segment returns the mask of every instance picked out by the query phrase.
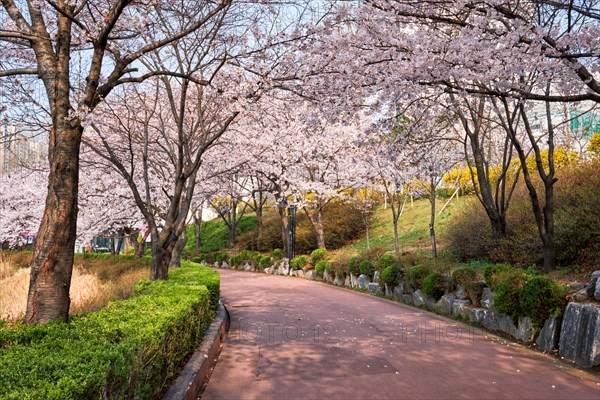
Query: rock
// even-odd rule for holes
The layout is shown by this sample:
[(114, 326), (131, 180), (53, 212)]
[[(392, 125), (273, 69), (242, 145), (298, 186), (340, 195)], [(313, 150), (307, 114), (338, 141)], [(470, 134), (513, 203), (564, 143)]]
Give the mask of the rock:
[(295, 272), (297, 277), (301, 278), (305, 278), (305, 274), (303, 270), (296, 270)]
[(456, 291), (455, 290), (455, 295), (457, 300), (467, 300), (468, 298), (467, 294), (464, 288), (460, 285), (458, 285)]
[(563, 319), (559, 343), (559, 354), (563, 357), (570, 359), (585, 367), (592, 367), (600, 364), (600, 306), (593, 304), (579, 304), (571, 302), (567, 306)]
[(494, 293), (488, 288), (483, 288), (482, 295), (482, 297), (480, 303), (483, 308), (489, 309), (493, 309), (493, 307)]
[(467, 294), (473, 305), (478, 306), (480, 305), (480, 300), (482, 297), (482, 293), (485, 286), (484, 282), (474, 282), (471, 287), (471, 289)]
[(586, 289), (587, 287), (587, 285), (583, 284), (573, 284), (571, 285), (567, 285), (567, 287), (569, 290), (570, 291), (578, 291), (582, 289)]
[(353, 289), (354, 288), (358, 287), (358, 281), (357, 277), (353, 274), (351, 272), (350, 277), (350, 285)]
[(310, 280), (316, 280), (317, 278), (317, 276), (316, 271), (312, 270), (311, 270), (304, 272), (304, 278)]
[(452, 314), (452, 306), (455, 300), (456, 300), (456, 296), (454, 294), (450, 293), (442, 296), (440, 300), (437, 304), (437, 308), (443, 313), (448, 315)]
[(413, 294), (413, 299), (412, 301), (415, 306), (420, 307), (426, 304), (427, 300), (426, 296), (422, 293), (420, 289), (417, 289)]
[(585, 288), (578, 291), (572, 295), (572, 300), (575, 302), (585, 302), (589, 300), (587, 289), (586, 290)]
[(206, 260), (202, 260), (201, 259), (200, 264), (204, 265), (208, 265), (207, 261)]
[(346, 277), (344, 281), (344, 286), (350, 288), (352, 287), (351, 280), (351, 274), (347, 276)]
[(389, 298), (390, 298), (394, 297), (393, 290), (387, 284), (384, 284), (384, 288), (385, 296)]
[(380, 272), (378, 271), (376, 271), (374, 272), (373, 283), (375, 283), (379, 284), (380, 282)]
[(393, 291), (394, 297), (396, 297), (398, 299), (402, 299), (402, 298), (404, 294), (404, 284), (402, 283), (401, 282), (398, 286), (394, 287)]
[(333, 283), (334, 285), (339, 286), (344, 286), (344, 279), (338, 275), (336, 272), (335, 277)]
[(264, 273), (269, 274), (271, 274), (272, 269), (269, 267), (270, 268), (265, 268), (264, 271)]
[(219, 268), (222, 266), (219, 264), (220, 263), (215, 261), (213, 265), (215, 267)]
[(513, 321), (511, 317), (505, 314), (500, 314), (493, 310), (485, 310), (484, 316), (482, 322), (483, 327), (491, 331), (497, 331), (506, 333), (516, 338), (518, 337), (518, 330)]
[(403, 296), (402, 294), (402, 299), (405, 303), (410, 305), (413, 304), (413, 296), (409, 294), (404, 294)]
[(452, 309), (452, 314), (456, 315), (460, 315), (464, 317), (464, 318), (468, 318), (468, 315), (466, 310), (467, 306), (471, 304), (471, 302), (470, 301), (465, 299), (461, 300), (458, 299), (453, 302)]
[(487, 310), (484, 308), (470, 307), (466, 307), (465, 306), (464, 311), (466, 313), (467, 317), (470, 322), (478, 323), (482, 323), (483, 319), (484, 319), (485, 313)]
[(376, 295), (381, 295), (382, 293), (382, 291), (378, 283), (374, 283), (374, 282), (372, 283), (368, 283), (367, 285), (367, 289), (369, 293)]
[(246, 271), (250, 271), (254, 268), (253, 267), (251, 264), (247, 263), (245, 263), (242, 267), (243, 270)]
[(560, 330), (560, 317), (554, 315), (545, 321), (544, 325), (540, 332), (536, 343), (539, 349), (544, 352), (549, 352), (557, 348), (559, 338)]
[(227, 261), (223, 261), (221, 267), (222, 268), (226, 269), (230, 269), (231, 267), (231, 266)]
[(535, 335), (537, 331), (534, 326), (530, 318), (528, 317), (519, 317), (518, 321), (517, 330), (517, 339), (518, 339), (526, 343), (530, 343), (534, 341)]
[(333, 279), (330, 272), (326, 270), (325, 269), (323, 276), (323, 281), (327, 282), (328, 283), (333, 283)]
[(359, 289), (365, 290), (367, 289), (370, 282), (368, 275), (362, 274), (358, 277), (357, 282), (357, 284)]
[(587, 289), (588, 298), (592, 298), (597, 301), (600, 301), (600, 270), (597, 270), (592, 273), (591, 277), (591, 281)]

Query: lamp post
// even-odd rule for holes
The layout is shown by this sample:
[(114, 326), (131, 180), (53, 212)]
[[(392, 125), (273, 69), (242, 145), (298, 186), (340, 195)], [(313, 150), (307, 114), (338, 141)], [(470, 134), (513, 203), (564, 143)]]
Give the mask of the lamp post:
[(290, 275), (291, 270), (292, 266), (291, 265), (291, 261), (294, 257), (295, 249), (295, 240), (296, 210), (297, 208), (295, 204), (290, 204), (288, 207), (288, 275)]

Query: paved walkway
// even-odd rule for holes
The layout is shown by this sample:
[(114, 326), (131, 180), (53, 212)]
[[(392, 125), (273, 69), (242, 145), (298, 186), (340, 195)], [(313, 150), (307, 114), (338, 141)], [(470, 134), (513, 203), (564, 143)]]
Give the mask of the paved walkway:
[(570, 372), (548, 357), (537, 355), (513, 344), (487, 337), (481, 331), (402, 305), (347, 290), (294, 278), (221, 270), (221, 292), (231, 316), (231, 328), (219, 360), (202, 398), (207, 399), (498, 399), (600, 399), (600, 378), (583, 378)]

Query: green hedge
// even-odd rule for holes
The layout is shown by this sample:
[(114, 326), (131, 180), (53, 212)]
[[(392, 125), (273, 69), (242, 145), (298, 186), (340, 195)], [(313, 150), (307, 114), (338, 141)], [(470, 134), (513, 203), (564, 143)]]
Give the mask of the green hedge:
[(187, 357), (199, 343), (208, 324), (214, 316), (219, 294), (219, 275), (210, 269), (182, 261), (182, 267), (172, 272), (167, 281), (143, 282), (138, 285), (133, 295), (127, 300), (111, 302), (107, 308), (99, 312), (79, 315), (72, 318), (70, 324), (58, 323), (23, 327), (19, 329), (0, 329), (0, 373), (2, 380), (0, 387), (0, 398), (7, 399), (154, 398), (161, 390), (164, 382), (175, 376)]

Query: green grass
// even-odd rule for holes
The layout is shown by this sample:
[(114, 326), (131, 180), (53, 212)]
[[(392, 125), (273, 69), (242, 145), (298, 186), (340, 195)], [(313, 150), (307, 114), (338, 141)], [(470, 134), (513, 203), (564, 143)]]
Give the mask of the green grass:
[[(203, 221), (201, 227), (201, 240), (202, 238), (200, 253), (212, 252), (227, 248), (228, 244), (228, 229), (224, 221), (220, 219), (215, 219), (210, 221)], [(237, 227), (237, 234), (240, 235), (255, 229), (257, 223), (255, 215), (245, 215), (240, 220)], [(188, 225), (187, 230), (188, 239), (185, 250), (188, 254), (195, 253), (195, 231), (193, 225)]]
[[(399, 238), (400, 252), (418, 251), (429, 252), (431, 246), (429, 233), (430, 211), (430, 202), (426, 199), (419, 199), (414, 201), (413, 205), (407, 200), (404, 211), (398, 222)], [(394, 236), (392, 211), (390, 207), (379, 206), (372, 217), (370, 231), (370, 247), (381, 247), (387, 251), (394, 251)], [(454, 211), (465, 204), (466, 198), (462, 197), (451, 201), (442, 214), (437, 215), (448, 199), (442, 199), (436, 202), (436, 236), (438, 243), (438, 250), (442, 250), (445, 244), (443, 236), (447, 228), (447, 223), (450, 219)], [(336, 251), (336, 255), (349, 255), (361, 253), (367, 249), (366, 236), (357, 239), (345, 247)]]

